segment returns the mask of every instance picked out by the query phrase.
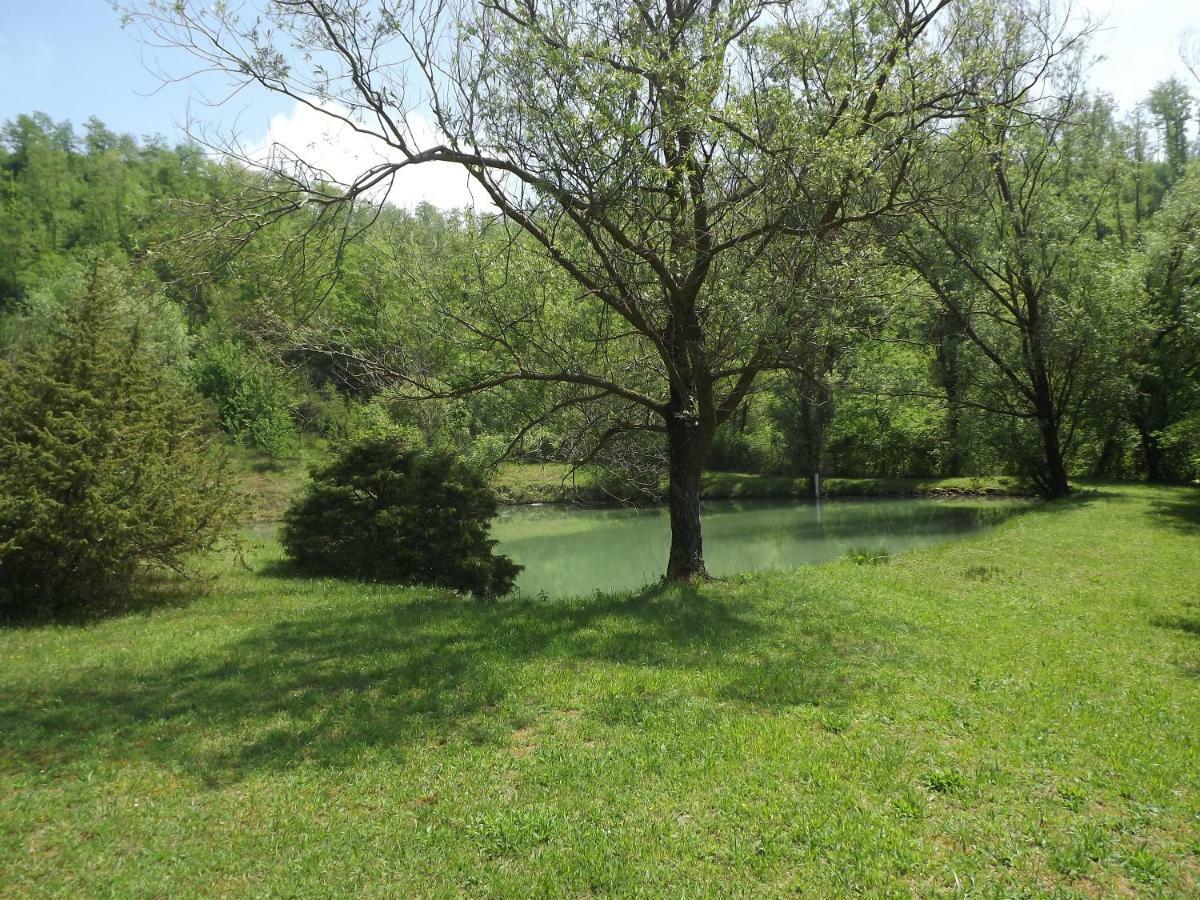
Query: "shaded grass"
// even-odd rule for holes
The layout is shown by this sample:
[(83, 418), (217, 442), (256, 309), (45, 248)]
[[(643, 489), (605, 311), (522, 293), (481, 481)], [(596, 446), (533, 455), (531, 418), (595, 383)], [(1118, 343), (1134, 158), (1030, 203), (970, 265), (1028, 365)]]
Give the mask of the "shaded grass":
[(1168, 523), (1186, 533), (1200, 534), (1200, 489), (1190, 488), (1182, 488), (1155, 502), (1154, 512)]
[(696, 586), (550, 603), (510, 600), (488, 606), (434, 591), (275, 577), (279, 549), (268, 540), (188, 606), (90, 624), (0, 631), (0, 894), (114, 895), (245, 894), (669, 894), (899, 894), (1195, 894), (1199, 869), (1200, 645), (1190, 624), (1200, 617), (1200, 535), (1180, 528), (1165, 508), (1197, 499), (1185, 489), (1111, 488), (1080, 500), (1031, 508), (983, 535), (869, 566), (847, 561)]

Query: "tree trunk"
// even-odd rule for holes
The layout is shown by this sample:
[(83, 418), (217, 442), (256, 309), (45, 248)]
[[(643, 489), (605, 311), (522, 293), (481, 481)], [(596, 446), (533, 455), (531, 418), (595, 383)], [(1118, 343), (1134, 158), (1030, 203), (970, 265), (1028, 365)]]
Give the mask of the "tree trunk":
[(964, 326), (963, 317), (954, 310), (944, 310), (934, 326), (935, 348), (935, 375), (945, 395), (947, 408), (946, 425), (946, 445), (948, 449), (941, 466), (941, 474), (945, 477), (959, 477), (964, 465), (961, 444), (961, 399), (963, 392), (964, 375), (961, 364), (961, 350)]
[(665, 580), (676, 582), (707, 577), (703, 554), (700, 512), (700, 478), (705, 457), (712, 438), (700, 425), (671, 415), (667, 425), (669, 464), (669, 485), (668, 496), (671, 531), (671, 545)]
[(824, 452), (828, 427), (833, 415), (832, 391), (824, 380), (815, 380), (811, 386), (811, 404), (806, 412), (808, 439), (809, 464), (807, 470), (810, 480), (810, 492), (814, 500), (818, 498), (817, 476), (825, 477), (825, 456)]
[(1131, 416), (1139, 437), (1139, 450), (1143, 467), (1147, 480), (1154, 482), (1166, 480), (1166, 469), (1164, 456), (1158, 433), (1169, 421), (1166, 405), (1167, 390), (1163, 380), (1144, 377), (1139, 387), (1142, 398), (1136, 405)]
[(1139, 436), (1141, 447), (1141, 453), (1147, 480), (1151, 482), (1160, 482), (1165, 480), (1164, 475), (1163, 456), (1160, 443), (1155, 433), (1148, 428), (1139, 424)]
[(1111, 429), (1105, 439), (1093, 469), (1093, 477), (1111, 477), (1117, 473), (1122, 449), (1118, 437), (1112, 432), (1116, 429)]
[(1070, 492), (1059, 431), (1060, 419), (1056, 413), (1046, 352), (1042, 340), (1042, 331), (1035, 290), (1027, 287), (1029, 328), (1027, 339), (1033, 361), (1031, 375), (1034, 393), (1034, 407), (1043, 444), (1044, 474), (1043, 492), (1047, 499), (1056, 499), (1068, 496)]
[(1048, 415), (1040, 418), (1039, 424), (1043, 443), (1045, 466), (1045, 475), (1044, 492), (1049, 500), (1069, 496), (1070, 490), (1057, 427), (1053, 417)]
[(958, 477), (962, 475), (963, 467), (963, 454), (961, 446), (961, 412), (956, 402), (952, 400), (947, 410), (946, 429), (948, 450), (942, 465), (942, 476), (947, 477)]

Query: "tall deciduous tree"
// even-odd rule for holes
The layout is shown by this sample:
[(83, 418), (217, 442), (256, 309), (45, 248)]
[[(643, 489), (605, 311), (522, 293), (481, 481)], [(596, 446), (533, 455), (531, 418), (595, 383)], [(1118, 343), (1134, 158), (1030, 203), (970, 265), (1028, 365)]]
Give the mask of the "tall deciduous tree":
[[(556, 409), (597, 404), (606, 412), (594, 431), (597, 446), (630, 432), (654, 430), (667, 438), (671, 534), (668, 579), (704, 575), (698, 481), (717, 426), (732, 416), (763, 372), (791, 369), (821, 287), (803, 273), (824, 268), (825, 257), (855, 225), (917, 209), (941, 188), (908, 178), (948, 122), (980, 108), (977, 87), (1003, 69), (1026, 90), (1054, 49), (1054, 39), (1019, 56), (996, 51), (996, 30), (1032, 15), (1018, 3), (954, 5), (950, 0), (822, 0), (816, 3), (763, 0), (274, 0), (261, 6), (149, 0), (130, 14), (163, 42), (185, 46), (208, 66), (293, 99), (377, 142), (382, 156), (348, 184), (339, 185), (282, 147), (265, 163), (275, 177), (243, 228), (307, 207), (331, 210), (362, 202), (406, 169), (439, 162), (461, 165), (493, 207), (523, 253), (535, 250), (574, 290), (567, 300), (540, 291), (538, 265), (525, 265), (528, 283), (516, 308), (482, 300), (464, 309), (447, 308), (492, 362), (451, 384), (430, 384), (415, 372), (396, 372), (428, 394), (459, 395), (521, 381), (547, 384), (546, 402)], [(787, 267), (767, 264), (778, 253), (791, 257)]]
[(1147, 106), (1159, 131), (1161, 157), (1167, 168), (1168, 182), (1172, 183), (1182, 177), (1189, 155), (1187, 128), (1191, 116), (1192, 98), (1187, 88), (1179, 79), (1171, 78), (1157, 84), (1151, 91), (1147, 100)]
[[(1089, 102), (1076, 91), (1069, 73), (1061, 94), (1050, 94), (1027, 109), (998, 102), (991, 114), (957, 131), (952, 137), (970, 163), (962, 170), (962, 203), (923, 212), (919, 224), (895, 235), (895, 251), (923, 278), (982, 363), (967, 403), (1007, 418), (1017, 430), (1012, 448), (1046, 497), (1068, 495), (1068, 460), (1090, 408), (1124, 376), (1140, 326), (1129, 292), (1117, 288), (1114, 274), (1117, 239), (1106, 241), (1100, 219), (1114, 189), (1116, 160), (1105, 164), (1097, 130), (1088, 126)], [(1013, 83), (1001, 80), (995, 87), (1002, 97), (1013, 91)]]
[(1194, 162), (1167, 196), (1163, 206), (1151, 221), (1135, 263), (1142, 280), (1150, 323), (1149, 338), (1138, 346), (1139, 371), (1129, 413), (1139, 438), (1143, 469), (1150, 480), (1179, 480), (1195, 477), (1200, 456), (1200, 382), (1200, 164)]

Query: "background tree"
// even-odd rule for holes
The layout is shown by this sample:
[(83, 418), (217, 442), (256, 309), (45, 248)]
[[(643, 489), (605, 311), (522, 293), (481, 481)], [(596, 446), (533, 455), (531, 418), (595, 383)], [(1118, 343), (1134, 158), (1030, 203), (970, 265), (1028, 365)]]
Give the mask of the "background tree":
[[(594, 405), (595, 452), (621, 434), (651, 431), (666, 435), (672, 541), (666, 575), (677, 580), (704, 574), (698, 480), (718, 425), (730, 419), (762, 373), (792, 367), (797, 338), (804, 339), (809, 285), (764, 274), (758, 262), (782, 240), (800, 260), (817, 260), (839, 230), (917, 205), (935, 185), (904, 193), (913, 161), (937, 146), (938, 124), (973, 109), (981, 70), (990, 66), (1037, 72), (1038, 60), (990, 54), (993, 6), (952, 7), (948, 0), (832, 0), (818, 5), (747, 0), (612, 2), (369, 3), (358, 0), (291, 0), (268, 4), (261, 21), (225, 4), (149, 3), (131, 13), (160, 40), (187, 47), (207, 65), (294, 99), (378, 141), (388, 155), (348, 184), (329, 190), (328, 177), (282, 149), (273, 158), (274, 189), (264, 193), (255, 222), (314, 206), (324, 210), (359, 203), (403, 169), (439, 161), (461, 164), (495, 207), (521, 253), (539, 255), (525, 270), (534, 279), (551, 270), (570, 279), (575, 295), (549, 301), (533, 282), (515, 310), (488, 302), (450, 311), (474, 338), (474, 359), (486, 362), (439, 386), (410, 371), (393, 372), (427, 396), (459, 396), (521, 380), (546, 384), (545, 402), (553, 409)], [(438, 137), (421, 141), (422, 113), (432, 116)]]
[(1161, 157), (1164, 164), (1168, 185), (1182, 177), (1189, 155), (1187, 130), (1191, 117), (1192, 98), (1187, 88), (1179, 79), (1171, 78), (1156, 85), (1151, 91), (1146, 104), (1158, 129)]
[(146, 566), (180, 570), (194, 553), (209, 549), (235, 522), (233, 495), (209, 449), (201, 402), (164, 357), (168, 350), (137, 304), (130, 303), (120, 279), (113, 269), (97, 264), (83, 282), (67, 286), (50, 335), (42, 335), (30, 346), (10, 348), (9, 359), (0, 359), (0, 593), (0, 609), (12, 616), (42, 615), (118, 603), (130, 591), (130, 578)]
[(1200, 445), (1195, 444), (1195, 422), (1200, 413), (1200, 214), (1200, 165), (1192, 163), (1185, 176), (1174, 185), (1161, 209), (1149, 223), (1133, 267), (1141, 280), (1150, 332), (1137, 349), (1138, 369), (1129, 414), (1137, 433), (1143, 470), (1150, 480), (1184, 480), (1197, 476), (1196, 459), (1200, 454)]
[(993, 86), (999, 96), (990, 113), (958, 130), (949, 139), (963, 147), (960, 203), (922, 212), (919, 224), (892, 235), (894, 249), (926, 283), (975, 350), (989, 378), (979, 379), (969, 403), (1008, 420), (1012, 441), (1008, 450), (1048, 498), (1069, 493), (1067, 462), (1090, 412), (1120, 388), (1138, 328), (1129, 298), (1113, 281), (1116, 241), (1107, 241), (1101, 217), (1115, 186), (1114, 163), (1096, 145), (1104, 136), (1076, 122), (1087, 119), (1090, 103), (1078, 92), (1073, 73), (1066, 71), (1055, 92), (1024, 109), (1005, 102), (1020, 85), (1003, 78)]

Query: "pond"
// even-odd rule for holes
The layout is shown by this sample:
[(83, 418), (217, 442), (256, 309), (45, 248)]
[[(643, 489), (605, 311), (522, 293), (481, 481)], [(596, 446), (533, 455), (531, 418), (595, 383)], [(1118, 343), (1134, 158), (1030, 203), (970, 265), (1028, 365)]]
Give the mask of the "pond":
[[(710, 574), (716, 576), (818, 563), (851, 553), (895, 554), (966, 535), (1006, 518), (1025, 505), (1018, 501), (973, 500), (885, 499), (825, 501), (819, 504), (789, 500), (707, 502), (703, 508), (705, 555)], [(493, 524), (493, 536), (499, 540), (499, 549), (527, 568), (518, 579), (518, 589), (528, 595), (570, 596), (602, 591), (636, 589), (661, 577), (669, 549), (669, 527), (666, 508), (577, 508), (560, 504), (505, 508)]]

